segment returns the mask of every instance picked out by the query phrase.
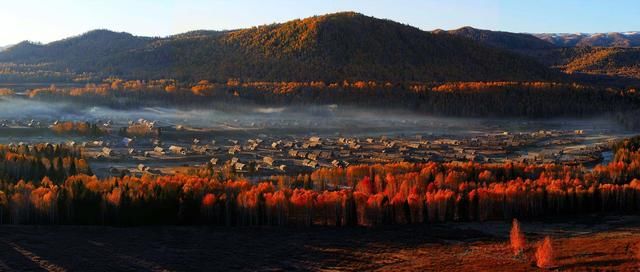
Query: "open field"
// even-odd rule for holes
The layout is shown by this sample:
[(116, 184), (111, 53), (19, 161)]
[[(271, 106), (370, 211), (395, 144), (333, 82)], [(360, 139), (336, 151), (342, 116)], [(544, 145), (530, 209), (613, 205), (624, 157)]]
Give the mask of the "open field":
[[(538, 271), (532, 264), (533, 249), (527, 250), (526, 257), (514, 257), (508, 244), (509, 222), (488, 222), (375, 228), (245, 228), (160, 226), (156, 227), (121, 228), (94, 226), (0, 226), (0, 270), (5, 271), (140, 271), (226, 271), (231, 270), (262, 271), (459, 271)], [(523, 222), (522, 226), (531, 246), (548, 234), (553, 238), (558, 271), (608, 270), (613, 271), (634, 271), (640, 267), (640, 261), (637, 257), (640, 243), (640, 216), (617, 216), (613, 217), (588, 217), (577, 219), (552, 220), (545, 222)]]

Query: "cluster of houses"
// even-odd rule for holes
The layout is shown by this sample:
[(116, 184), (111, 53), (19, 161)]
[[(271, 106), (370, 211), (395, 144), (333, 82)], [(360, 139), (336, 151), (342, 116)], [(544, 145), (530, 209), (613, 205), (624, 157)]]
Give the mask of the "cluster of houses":
[[(309, 136), (304, 138), (292, 136), (277, 137), (262, 135), (257, 138), (225, 139), (219, 143), (214, 140), (203, 141), (195, 138), (190, 142), (180, 142), (166, 138), (167, 143), (160, 141), (160, 137), (151, 139), (130, 137), (124, 137), (119, 141), (106, 142), (102, 140), (87, 142), (81, 145), (93, 150), (96, 158), (113, 159), (134, 159), (140, 161), (160, 161), (165, 160), (180, 161), (190, 165), (205, 164), (215, 168), (227, 168), (236, 172), (258, 172), (264, 174), (288, 172), (307, 172), (320, 167), (346, 167), (353, 164), (388, 163), (397, 162), (458, 161), (493, 162), (517, 161), (533, 163), (542, 163), (567, 161), (580, 162), (599, 159), (598, 154), (602, 149), (587, 147), (579, 151), (564, 152), (562, 148), (579, 142), (585, 131), (537, 131), (529, 133), (515, 133), (505, 132), (452, 138), (432, 136), (426, 138), (418, 136), (334, 137)], [(153, 172), (144, 163), (136, 170), (149, 173)], [(534, 151), (540, 149), (547, 151)]]
[(1, 120), (0, 121), (0, 128), (17, 127), (42, 128), (46, 125), (42, 123), (42, 122), (31, 119), (32, 120), (11, 120), (3, 119)]

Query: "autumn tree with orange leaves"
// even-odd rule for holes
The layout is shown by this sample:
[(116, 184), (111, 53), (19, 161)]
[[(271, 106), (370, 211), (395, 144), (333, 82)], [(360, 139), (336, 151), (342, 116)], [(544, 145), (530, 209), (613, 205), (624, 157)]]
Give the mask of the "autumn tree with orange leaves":
[[(520, 163), (486, 164), (472, 162), (422, 163), (399, 163), (349, 166), (345, 168), (320, 169), (310, 175), (286, 176), (274, 176), (256, 183), (236, 177), (223, 177), (204, 172), (200, 174), (161, 176), (144, 175), (140, 177), (127, 176), (102, 179), (92, 175), (79, 150), (73, 148), (53, 145), (38, 145), (0, 146), (0, 219), (2, 223), (31, 224), (102, 224), (125, 225), (162, 224), (209, 224), (233, 226), (244, 225), (279, 225), (374, 226), (388, 224), (412, 224), (463, 221), (507, 220), (551, 216), (616, 212), (633, 213), (640, 211), (640, 147), (632, 142), (616, 149), (613, 161), (589, 171), (581, 167), (552, 164), (539, 165)], [(514, 221), (511, 237), (511, 243), (515, 255), (524, 250), (526, 243), (518, 221)], [(326, 186), (314, 186), (323, 182)]]
[(536, 264), (538, 268), (549, 269), (555, 267), (554, 253), (553, 248), (551, 237), (547, 236), (545, 238), (538, 246), (535, 253)]
[(520, 255), (521, 254), (525, 251), (526, 247), (526, 240), (525, 236), (520, 227), (519, 221), (518, 220), (514, 218), (512, 223), (512, 227), (510, 233), (510, 243), (513, 251), (516, 256)]

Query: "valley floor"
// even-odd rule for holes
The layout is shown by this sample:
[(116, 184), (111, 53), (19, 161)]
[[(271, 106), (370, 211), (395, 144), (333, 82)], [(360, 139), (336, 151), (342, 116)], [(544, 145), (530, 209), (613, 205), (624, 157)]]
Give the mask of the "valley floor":
[(553, 237), (558, 270), (583, 271), (587, 269), (629, 271), (640, 269), (640, 216), (619, 216), (615, 217), (593, 217), (559, 221), (521, 223), (531, 247), (523, 258), (514, 257), (508, 245), (510, 223), (499, 222), (387, 227), (371, 229), (361, 228), (280, 228), (274, 227), (254, 228), (194, 227), (141, 227), (123, 228), (91, 226), (0, 226), (0, 271), (234, 271), (290, 271), (295, 270), (328, 271), (537, 271), (533, 264), (533, 245), (546, 234)]

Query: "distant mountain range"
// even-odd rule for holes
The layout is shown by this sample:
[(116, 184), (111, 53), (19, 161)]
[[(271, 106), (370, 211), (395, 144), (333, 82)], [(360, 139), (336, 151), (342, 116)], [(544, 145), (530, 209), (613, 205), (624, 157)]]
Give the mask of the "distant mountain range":
[(586, 34), (582, 33), (576, 34), (533, 34), (537, 37), (548, 42), (560, 47), (588, 46), (593, 47), (636, 47), (640, 46), (640, 32), (613, 32), (609, 33), (600, 33)]
[[(104, 30), (94, 30), (81, 35), (46, 44), (23, 42), (0, 52), (0, 63), (43, 64), (53, 71), (70, 71), (81, 74), (89, 73), (104, 77), (111, 76), (140, 79), (155, 78), (175, 78), (180, 80), (195, 81), (202, 79), (225, 81), (231, 78), (256, 81), (309, 81), (320, 80), (331, 82), (346, 80), (412, 81), (533, 81), (558, 79), (560, 75), (555, 68), (574, 73), (578, 72), (639, 77), (640, 52), (632, 47), (637, 43), (636, 33), (575, 36), (554, 34), (527, 34), (482, 30), (469, 27), (448, 31), (426, 31), (388, 20), (379, 19), (352, 12), (343, 12), (281, 23), (231, 31), (195, 31), (162, 38), (141, 37)], [(615, 48), (593, 48), (595, 44)]]

